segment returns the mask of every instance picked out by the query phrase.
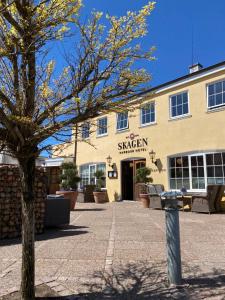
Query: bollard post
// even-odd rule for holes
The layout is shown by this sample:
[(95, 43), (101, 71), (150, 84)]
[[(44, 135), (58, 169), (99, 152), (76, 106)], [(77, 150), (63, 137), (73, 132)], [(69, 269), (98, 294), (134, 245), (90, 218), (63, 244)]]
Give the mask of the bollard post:
[(167, 256), (167, 260), (168, 278), (170, 285), (181, 285), (182, 277), (181, 265), (180, 242), (179, 218), (179, 212), (177, 206), (177, 202), (176, 197), (165, 200), (167, 201), (166, 202), (165, 212), (166, 232), (166, 240)]

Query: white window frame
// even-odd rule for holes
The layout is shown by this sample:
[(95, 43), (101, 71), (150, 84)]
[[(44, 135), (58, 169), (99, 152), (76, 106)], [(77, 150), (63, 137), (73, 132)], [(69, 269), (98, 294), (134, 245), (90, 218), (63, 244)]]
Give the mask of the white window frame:
[[(94, 174), (96, 172), (97, 168), (97, 164), (90, 164), (89, 167), (89, 184), (93, 184), (91, 182), (91, 167), (94, 167), (94, 171), (95, 169)], [(96, 176), (94, 180), (94, 185), (96, 185)]]
[[(129, 117), (128, 112), (121, 112), (121, 113), (117, 113), (116, 118), (116, 131), (120, 132), (121, 131), (127, 130), (129, 127)], [(127, 126), (122, 128), (117, 128), (118, 122), (118, 118), (119, 114), (121, 114), (122, 113), (124, 114), (127, 113)]]
[[(207, 172), (206, 155), (208, 154), (225, 153), (225, 150), (222, 149), (222, 150), (202, 152), (182, 153), (174, 155), (168, 157), (168, 177), (169, 189), (170, 187), (170, 179), (171, 181), (170, 174), (170, 160), (171, 158), (175, 158), (181, 156), (186, 156), (188, 157), (189, 171), (189, 177), (190, 189), (187, 191), (192, 192), (206, 192), (207, 184), (208, 186), (207, 179), (208, 181)], [(192, 187), (192, 183), (191, 158), (191, 157), (195, 156), (203, 156), (204, 177), (205, 185), (205, 189), (193, 189)]]
[[(211, 85), (221, 82), (225, 81), (225, 78), (215, 81), (211, 82), (208, 82), (206, 85), (206, 94), (207, 100), (206, 98), (207, 106), (207, 110), (210, 111), (217, 110), (215, 109), (225, 108), (225, 103), (217, 105), (211, 106), (209, 106), (209, 85)], [(223, 94), (223, 91), (222, 92)]]
[[(189, 173), (190, 187), (190, 191), (197, 192), (204, 192), (206, 191), (207, 183), (207, 175), (206, 158), (206, 154), (209, 154), (207, 153), (195, 153), (187, 155), (188, 156), (189, 168)], [(194, 157), (199, 156), (203, 156), (203, 162), (205, 185), (205, 189), (193, 189), (192, 184), (192, 173), (191, 166), (192, 168), (191, 163), (191, 157), (192, 157), (196, 156)]]
[[(183, 118), (189, 116), (190, 116), (190, 106), (189, 91), (187, 90), (185, 90), (178, 93), (174, 94), (173, 94), (169, 96), (169, 118), (172, 119), (176, 119)], [(187, 98), (188, 102), (187, 101), (188, 107), (188, 113), (182, 114), (183, 115), (172, 116), (172, 97), (177, 96), (183, 94), (185, 93), (187, 94)]]
[[(97, 137), (105, 136), (108, 135), (108, 119), (106, 115), (105, 117), (104, 117), (97, 119)], [(106, 132), (102, 134), (99, 133), (99, 121), (103, 119), (106, 119)]]
[[(86, 140), (90, 138), (90, 123), (88, 122), (86, 122), (82, 124), (82, 133), (81, 133), (83, 141), (84, 140)], [(88, 137), (83, 137), (83, 126), (84, 126), (87, 125), (89, 126), (88, 131)]]
[[(81, 165), (80, 164), (79, 169), (80, 171), (80, 167), (85, 166), (83, 165), (88, 165), (88, 178), (87, 176), (88, 180), (88, 184), (92, 184), (91, 181), (91, 171), (90, 173), (91, 167), (94, 167), (94, 174), (97, 170), (97, 166), (101, 164), (104, 164), (105, 166), (105, 173), (106, 171), (106, 163), (102, 162), (96, 162), (98, 163), (93, 163)], [(96, 176), (93, 184), (96, 185), (97, 181)]]
[[(140, 126), (143, 127), (153, 124), (157, 123), (156, 122), (156, 108), (155, 101), (151, 101), (147, 103), (140, 108)], [(142, 119), (143, 113), (142, 109), (144, 109), (144, 107), (148, 105), (152, 105), (153, 104), (154, 106), (154, 110), (155, 120), (152, 122), (146, 123), (142, 123)]]

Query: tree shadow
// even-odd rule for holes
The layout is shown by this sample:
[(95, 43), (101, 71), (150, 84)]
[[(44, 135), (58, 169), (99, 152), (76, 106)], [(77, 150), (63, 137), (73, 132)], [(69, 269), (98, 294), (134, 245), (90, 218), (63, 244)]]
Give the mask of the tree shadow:
[(101, 272), (97, 272), (82, 286), (87, 292), (69, 296), (54, 298), (57, 299), (64, 300), (68, 299), (87, 300), (140, 300), (153, 299), (157, 300), (174, 299), (207, 299), (213, 297), (221, 297), (217, 299), (225, 299), (225, 270), (221, 269), (213, 269), (212, 272), (204, 273), (201, 271), (200, 267), (183, 265), (183, 278), (184, 278), (182, 286), (178, 287), (169, 286), (167, 279), (166, 268), (165, 262), (159, 263), (150, 263), (148, 260), (136, 263), (131, 263), (115, 267), (110, 273)]
[[(69, 237), (84, 234), (88, 233), (88, 231), (86, 229), (89, 227), (83, 226), (77, 226), (71, 225), (67, 225), (65, 226), (57, 227), (53, 227), (45, 229), (44, 233), (35, 235), (35, 241), (43, 241), (47, 240), (60, 238), (65, 237)], [(17, 238), (0, 240), (0, 247), (5, 246), (13, 245), (17, 244), (21, 244), (21, 237)]]

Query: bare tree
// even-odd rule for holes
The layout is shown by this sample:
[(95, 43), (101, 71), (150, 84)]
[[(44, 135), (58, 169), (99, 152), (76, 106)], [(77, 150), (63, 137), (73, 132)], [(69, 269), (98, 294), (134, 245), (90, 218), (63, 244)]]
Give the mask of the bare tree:
[[(100, 23), (103, 17), (101, 12), (93, 12), (89, 20), (83, 23), (78, 19), (82, 0), (2, 0), (0, 4), (0, 137), (1, 149), (7, 151), (18, 160), (22, 184), (22, 278), (21, 289), (22, 299), (34, 300), (34, 196), (35, 160), (42, 151), (49, 148), (48, 138), (53, 136), (59, 139), (65, 139), (77, 123), (96, 116), (101, 112), (105, 111), (122, 109), (126, 107), (127, 99), (140, 91), (141, 84), (148, 82), (150, 77), (145, 70), (136, 68), (136, 62), (142, 60), (152, 60), (152, 49), (143, 51), (138, 43), (140, 38), (146, 35), (147, 31), (146, 19), (154, 8), (154, 3), (149, 3), (137, 12), (129, 12), (123, 17), (106, 16), (105, 26)], [(65, 37), (73, 39), (72, 30), (76, 31), (76, 46), (67, 55), (68, 66), (64, 68), (59, 76), (55, 77), (55, 61), (47, 61), (47, 48), (50, 43), (56, 43)]]

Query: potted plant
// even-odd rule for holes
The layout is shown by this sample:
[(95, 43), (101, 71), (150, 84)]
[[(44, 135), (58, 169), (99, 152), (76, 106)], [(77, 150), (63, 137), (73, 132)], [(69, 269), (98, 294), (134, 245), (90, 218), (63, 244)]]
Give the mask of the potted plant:
[[(151, 171), (151, 169), (147, 167), (143, 167), (139, 169), (138, 169), (136, 173), (136, 182), (138, 183), (142, 183), (146, 184), (150, 182), (152, 182), (152, 178), (150, 177)], [(150, 199), (148, 194), (145, 192), (139, 194), (139, 197), (143, 204), (144, 208), (149, 208), (150, 204)]]
[(93, 192), (95, 203), (102, 203), (106, 202), (106, 192), (102, 190), (103, 185), (105, 176), (104, 172), (101, 170), (97, 170), (94, 175), (95, 175), (96, 179), (96, 186), (94, 192)]
[(56, 194), (61, 195), (62, 195), (66, 198), (70, 198), (70, 210), (74, 210), (77, 198), (78, 192), (77, 193), (78, 182), (82, 179), (78, 176), (77, 167), (71, 162), (66, 162), (68, 163), (63, 163), (61, 166), (61, 174), (60, 178), (61, 182), (60, 187), (60, 191), (56, 191)]

